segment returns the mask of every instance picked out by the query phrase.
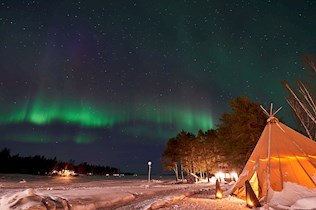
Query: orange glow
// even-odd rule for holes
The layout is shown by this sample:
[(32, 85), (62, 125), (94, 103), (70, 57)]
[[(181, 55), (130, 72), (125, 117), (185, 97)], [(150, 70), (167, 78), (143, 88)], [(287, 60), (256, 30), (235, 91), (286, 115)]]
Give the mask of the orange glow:
[(253, 207), (253, 202), (249, 199), (247, 199), (247, 206), (252, 207)]
[(216, 198), (217, 198), (221, 199), (222, 197), (222, 193), (219, 191), (217, 191), (216, 194)]
[[(303, 160), (308, 158), (304, 156), (283, 156), (277, 157), (271, 156), (270, 159), (272, 161), (288, 161), (289, 159), (291, 160), (295, 159), (299, 159)], [(263, 162), (269, 161), (268, 160), (268, 158), (260, 158), (259, 160)], [(309, 156), (307, 157), (316, 158), (316, 156), (307, 155)], [(250, 162), (255, 163), (256, 161), (254, 160), (250, 160)]]

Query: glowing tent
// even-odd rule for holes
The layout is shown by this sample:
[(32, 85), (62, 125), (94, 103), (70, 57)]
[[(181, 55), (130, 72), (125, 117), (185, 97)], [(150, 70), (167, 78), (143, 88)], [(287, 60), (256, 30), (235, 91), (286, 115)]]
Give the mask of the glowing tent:
[(266, 126), (259, 140), (233, 189), (233, 194), (241, 198), (246, 200), (246, 195), (245, 182), (248, 180), (254, 192), (259, 200), (269, 203), (273, 192), (277, 191), (278, 192), (282, 191), (285, 183), (293, 183), (307, 188), (308, 189), (316, 189), (316, 142), (295, 131), (278, 121), (271, 112), (272, 106), (269, 114), (265, 111), (269, 118)]

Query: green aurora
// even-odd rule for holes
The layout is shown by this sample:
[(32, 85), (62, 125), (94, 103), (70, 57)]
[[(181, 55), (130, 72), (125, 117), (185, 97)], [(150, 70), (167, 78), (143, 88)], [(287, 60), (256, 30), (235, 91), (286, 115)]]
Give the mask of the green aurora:
[[(127, 136), (144, 136), (149, 137), (154, 133), (154, 137), (166, 140), (174, 135), (181, 130), (183, 130), (195, 133), (200, 129), (204, 130), (213, 129), (213, 124), (212, 119), (209, 113), (205, 111), (195, 111), (191, 109), (172, 106), (162, 106), (148, 105), (135, 108), (136, 107), (122, 108), (118, 107), (114, 108), (109, 106), (98, 106), (91, 103), (78, 103), (74, 100), (54, 100), (53, 102), (38, 98), (31, 103), (19, 105), (9, 106), (1, 110), (8, 110), (0, 115), (0, 124), (5, 125), (15, 125), (23, 123), (28, 123), (37, 127), (37, 132), (22, 131), (18, 134), (14, 133), (7, 133), (2, 139), (13, 141), (12, 140), (24, 142), (36, 142), (45, 143), (49, 142), (71, 140), (79, 144), (89, 143), (95, 141), (96, 137), (89, 129), (96, 129), (118, 128), (124, 131)], [(76, 126), (80, 128), (76, 134), (54, 134), (45, 132), (46, 127), (58, 123), (67, 126)], [(155, 127), (150, 130), (155, 132), (149, 132), (148, 127)]]

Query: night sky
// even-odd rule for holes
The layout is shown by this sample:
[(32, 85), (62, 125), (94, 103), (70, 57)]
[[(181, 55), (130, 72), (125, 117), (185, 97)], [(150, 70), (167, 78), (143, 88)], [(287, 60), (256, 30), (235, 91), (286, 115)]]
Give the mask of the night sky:
[(52, 1), (0, 0), (0, 149), (6, 147), (11, 149), (11, 153), (25, 156), (38, 154), (64, 161), (75, 160), (75, 163), (85, 162), (116, 167), (126, 172), (146, 172), (148, 159), (153, 162), (153, 172), (161, 172), (160, 157), (168, 139), (174, 136), (182, 130), (196, 133), (200, 128), (205, 131), (216, 127), (222, 114), (230, 110), (228, 104), (229, 100), (244, 95), (266, 107), (272, 102), (277, 107), (284, 107), (279, 114), (286, 120), (293, 121), (293, 117), (284, 98), (286, 91), (280, 82), (286, 80), (292, 82), (307, 75), (304, 69), (303, 58), (305, 54), (316, 55), (316, 0), (262, 1), (225, 1), (221, 0), (199, 1), (144, 0), (140, 1), (117, 0), (97, 1), (90, 0), (74, 1)]

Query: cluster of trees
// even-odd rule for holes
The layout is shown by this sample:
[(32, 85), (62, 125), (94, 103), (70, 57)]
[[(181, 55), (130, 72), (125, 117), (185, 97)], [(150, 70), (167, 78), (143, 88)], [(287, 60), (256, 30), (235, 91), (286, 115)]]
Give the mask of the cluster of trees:
[(34, 156), (22, 157), (18, 155), (20, 154), (15, 155), (11, 155), (9, 149), (5, 148), (0, 151), (0, 173), (15, 173), (30, 174), (34, 174), (39, 175), (37, 174), (45, 175), (54, 170), (60, 171), (64, 169), (72, 170), (80, 174), (84, 174), (91, 173), (101, 175), (119, 173), (119, 169), (107, 166), (106, 167), (102, 166), (98, 166), (85, 163), (80, 163), (79, 165), (75, 165), (75, 162), (72, 160), (68, 162), (57, 161), (56, 158), (52, 159), (48, 159), (43, 156), (36, 155)]
[(241, 97), (234, 99), (230, 102), (231, 112), (223, 114), (220, 119), (220, 123), (217, 129), (204, 132), (200, 130), (197, 135), (184, 131), (182, 131), (174, 137), (168, 140), (166, 148), (162, 155), (162, 165), (165, 170), (171, 170), (175, 172), (176, 180), (179, 178), (178, 171), (185, 172), (187, 175), (191, 173), (209, 176), (209, 174), (213, 174), (219, 169), (223, 169), (227, 168), (234, 169), (240, 172), (242, 168), (248, 159), (260, 136), (266, 124), (266, 117), (259, 104), (251, 102), (247, 97), (241, 96)]

